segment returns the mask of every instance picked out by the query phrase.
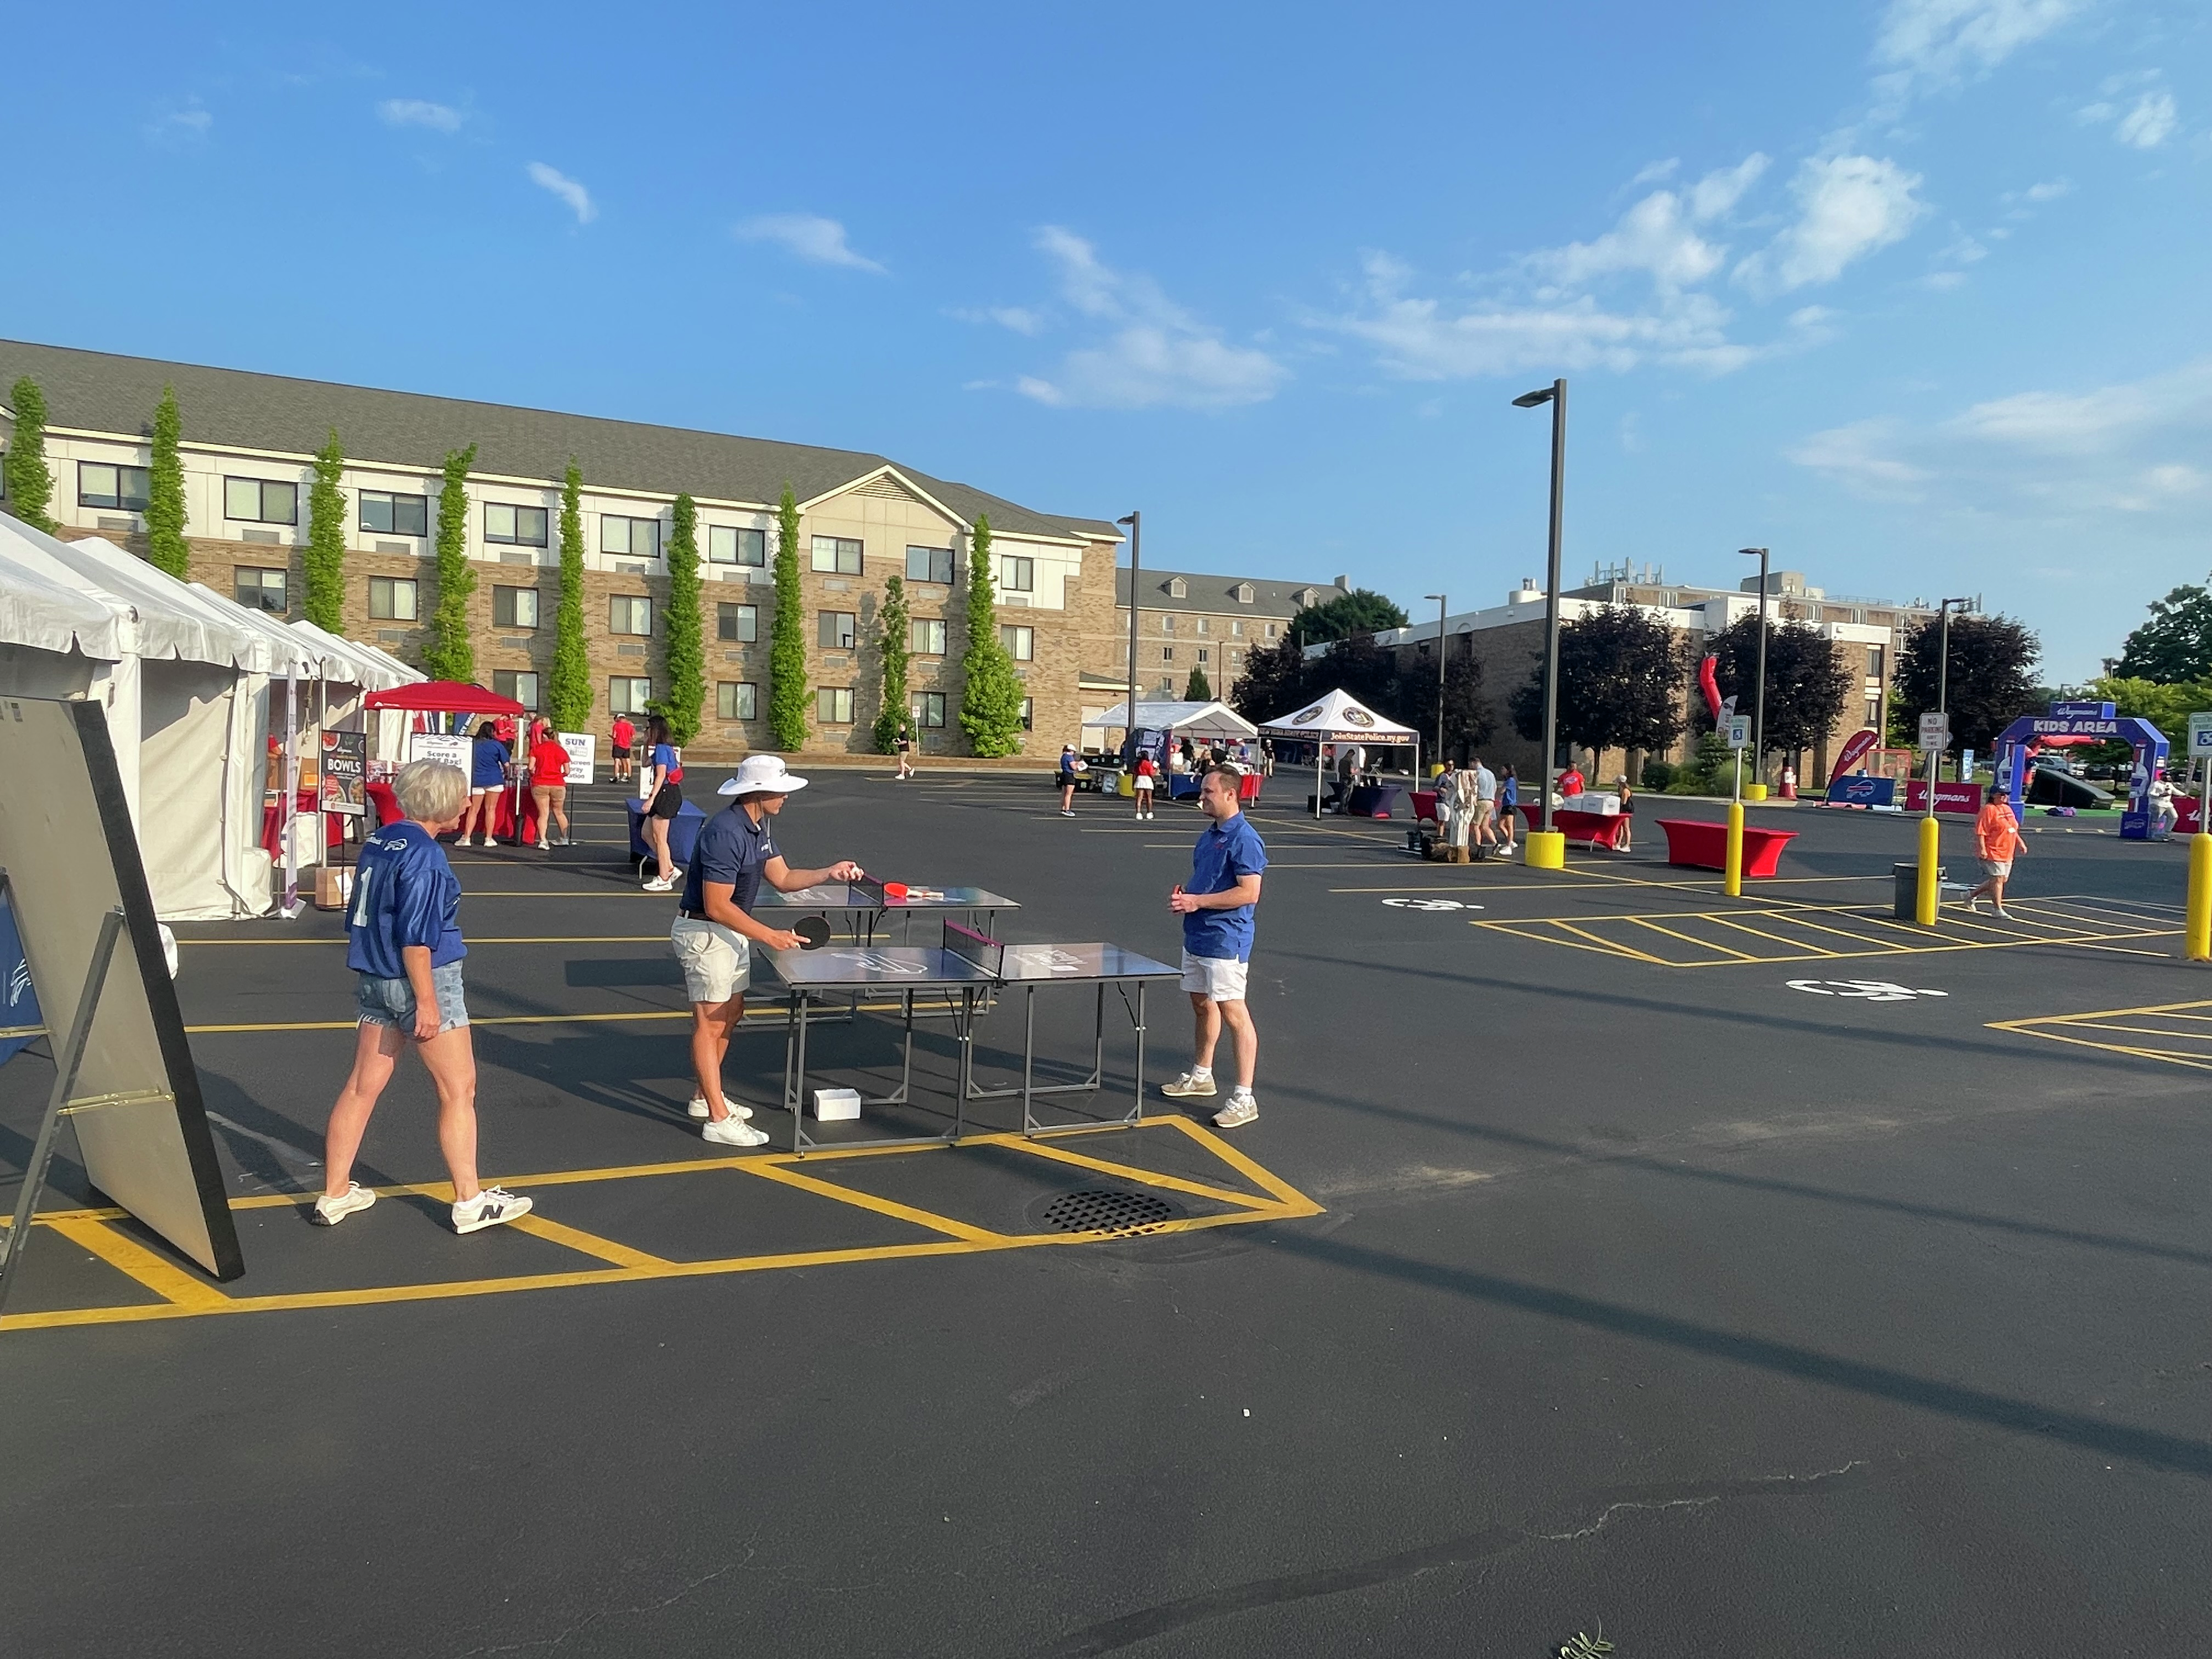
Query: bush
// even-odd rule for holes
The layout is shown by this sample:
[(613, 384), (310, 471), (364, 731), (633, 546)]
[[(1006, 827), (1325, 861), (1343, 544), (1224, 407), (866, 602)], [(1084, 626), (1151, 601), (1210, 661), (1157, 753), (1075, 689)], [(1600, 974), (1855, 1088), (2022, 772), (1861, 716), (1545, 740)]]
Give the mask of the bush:
[(1647, 760), (1643, 768), (1639, 785), (1643, 789), (1664, 793), (1676, 776), (1679, 769), (1673, 763), (1657, 760)]

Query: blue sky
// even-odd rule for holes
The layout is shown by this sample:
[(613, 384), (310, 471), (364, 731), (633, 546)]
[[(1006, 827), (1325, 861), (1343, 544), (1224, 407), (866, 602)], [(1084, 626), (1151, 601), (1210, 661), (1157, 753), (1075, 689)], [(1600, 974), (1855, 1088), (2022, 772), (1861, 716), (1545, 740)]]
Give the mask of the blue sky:
[(875, 450), (1054, 512), (1146, 515), (1147, 562), (1367, 583), (1408, 605), (1442, 587), (1458, 608), (1492, 604), (1542, 564), (1547, 422), (1508, 400), (1560, 373), (1571, 380), (1568, 578), (1603, 560), (1660, 563), (1673, 580), (1733, 582), (1756, 543), (1832, 591), (1909, 598), (1977, 592), (2041, 632), (2052, 678), (2092, 674), (2154, 596), (2211, 568), (2212, 24), (2203, 6), (2174, 0), (1885, 0), (1839, 6), (1585, 4), (1357, 7), (380, 7), (341, 33), (296, 7), (114, 8), (94, 32), (60, 8), (19, 9), (11, 27), (16, 137), (0, 248), (0, 333), (38, 340)]

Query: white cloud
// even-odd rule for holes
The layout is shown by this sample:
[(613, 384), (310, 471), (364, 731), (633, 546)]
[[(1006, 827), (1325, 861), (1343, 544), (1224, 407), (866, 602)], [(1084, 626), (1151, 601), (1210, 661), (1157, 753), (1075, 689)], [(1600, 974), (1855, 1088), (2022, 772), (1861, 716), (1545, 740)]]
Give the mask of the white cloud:
[(886, 267), (858, 253), (848, 243), (846, 228), (836, 220), (805, 213), (758, 216), (735, 227), (735, 234), (743, 240), (775, 243), (805, 261), (884, 275)]
[(1263, 402), (1273, 396), (1289, 373), (1267, 351), (1231, 343), (1170, 299), (1153, 280), (1140, 273), (1123, 273), (1103, 264), (1091, 242), (1058, 226), (1039, 230), (1035, 246), (1057, 265), (1062, 297), (1078, 314), (1107, 326), (1106, 338), (1068, 353), (1053, 377), (1024, 375), (1016, 381), (1019, 392), (1047, 405), (1131, 409), (1160, 406), (1217, 409)]
[(1768, 246), (1737, 264), (1734, 279), (1758, 295), (1772, 295), (1835, 280), (1853, 262), (1904, 238), (1929, 208), (1913, 195), (1923, 180), (1890, 161), (1863, 155), (1807, 159), (1800, 167), (1791, 186), (1799, 205), (1799, 219), (1777, 235)]
[(948, 314), (962, 321), (994, 324), (1025, 337), (1032, 337), (1042, 332), (1048, 320), (1042, 311), (1023, 307), (998, 306), (976, 308), (952, 308)]
[(1940, 82), (1993, 68), (2016, 50), (2042, 37), (2087, 7), (2087, 0), (1892, 0), (1880, 27), (1875, 51), (1875, 59), (1899, 74)]
[(1669, 157), (1647, 164), (1634, 175), (1629, 182), (1629, 188), (1634, 188), (1645, 184), (1662, 182), (1673, 176), (1679, 167), (1679, 158)]
[(1893, 453), (1899, 430), (1893, 421), (1869, 420), (1816, 433), (1785, 452), (1787, 459), (1821, 472), (1859, 493), (1886, 499), (1917, 499), (1918, 489), (1931, 476), (1926, 470), (1899, 459)]
[(2170, 93), (2160, 91), (2142, 95), (2133, 107), (2118, 121), (2114, 135), (2121, 143), (2142, 149), (2155, 149), (2172, 135), (2179, 123), (2176, 102)]
[(2114, 452), (2144, 434), (2166, 428), (2198, 428), (2212, 426), (2212, 357), (2164, 374), (2077, 394), (2033, 391), (1974, 404), (1946, 423), (1948, 432), (2051, 455), (2080, 455)]
[(214, 118), (195, 95), (181, 105), (171, 104), (161, 108), (144, 127), (146, 136), (156, 143), (172, 147), (188, 145), (204, 139), (214, 125)]
[(532, 161), (525, 170), (530, 179), (560, 199), (573, 211), (579, 225), (588, 223), (596, 218), (598, 210), (586, 187), (545, 163)]
[(376, 104), (377, 113), (386, 124), (396, 127), (418, 127), (445, 133), (458, 131), (465, 118), (461, 112), (449, 106), (428, 100), (409, 99), (388, 99)]
[(1969, 280), (1965, 273), (1956, 269), (1931, 272), (1920, 279), (1920, 285), (1932, 291), (1948, 291), (1962, 286)]
[(1613, 229), (1589, 243), (1576, 243), (1530, 256), (1528, 265), (1561, 285), (1577, 289), (1601, 276), (1623, 271), (1645, 271), (1662, 289), (1679, 289), (1703, 282), (1725, 262), (1727, 249), (1706, 240), (1696, 228), (1727, 214), (1765, 168), (1769, 158), (1756, 153), (1735, 167), (1711, 172), (1684, 193), (1662, 189), (1644, 198), (1624, 212)]

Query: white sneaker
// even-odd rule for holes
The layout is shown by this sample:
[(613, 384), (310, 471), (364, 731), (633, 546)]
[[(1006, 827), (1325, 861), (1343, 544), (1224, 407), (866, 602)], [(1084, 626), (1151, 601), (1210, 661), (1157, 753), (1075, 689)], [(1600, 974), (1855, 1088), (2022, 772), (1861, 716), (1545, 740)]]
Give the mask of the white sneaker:
[(662, 893), (673, 890), (674, 884), (672, 878), (662, 878), (657, 876), (647, 879), (643, 884), (643, 890), (650, 892)]
[[(703, 1096), (695, 1093), (687, 1107), (688, 1115), (695, 1121), (708, 1121), (710, 1117), (710, 1110), (708, 1103)], [(726, 1104), (730, 1113), (740, 1119), (749, 1120), (754, 1115), (750, 1108), (725, 1096)]]
[(1184, 1073), (1163, 1086), (1162, 1094), (1172, 1098), (1211, 1097), (1217, 1094), (1217, 1087), (1210, 1073), (1203, 1073), (1192, 1071)]
[(347, 1216), (372, 1206), (378, 1199), (375, 1192), (356, 1182), (349, 1182), (348, 1192), (338, 1196), (323, 1195), (317, 1200), (311, 1219), (314, 1224), (327, 1226), (335, 1225)]
[(514, 1195), (496, 1186), (482, 1189), (475, 1198), (457, 1202), (451, 1207), (455, 1232), (465, 1235), (520, 1218), (534, 1207), (531, 1197)]
[(752, 1127), (736, 1115), (719, 1121), (709, 1120), (702, 1127), (702, 1138), (709, 1143), (740, 1146), (755, 1146), (767, 1144), (770, 1138), (765, 1132)]
[(1260, 1114), (1256, 1100), (1249, 1092), (1240, 1091), (1233, 1095), (1228, 1104), (1214, 1115), (1212, 1121), (1217, 1127), (1228, 1128), (1242, 1126), (1255, 1121)]
[(496, 847), (499, 843), (495, 837), (486, 836), (483, 843), (485, 848)]

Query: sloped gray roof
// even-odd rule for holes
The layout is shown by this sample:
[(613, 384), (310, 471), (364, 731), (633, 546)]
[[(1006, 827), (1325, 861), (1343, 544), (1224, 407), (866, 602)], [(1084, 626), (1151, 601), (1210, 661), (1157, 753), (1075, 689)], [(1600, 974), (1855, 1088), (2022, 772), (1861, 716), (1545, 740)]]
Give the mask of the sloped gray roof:
[(321, 448), (333, 426), (351, 457), (437, 469), (447, 453), (475, 443), (481, 472), (557, 480), (574, 455), (588, 482), (607, 486), (772, 504), (787, 481), (800, 501), (818, 497), (889, 464), (969, 523), (988, 513), (994, 529), (1012, 533), (1119, 539), (1119, 530), (1103, 521), (1042, 514), (959, 483), (938, 479), (881, 455), (0, 339), (0, 392), (27, 374), (41, 385), (52, 426), (143, 435), (165, 384), (174, 386), (189, 440), (306, 454)]
[[(1312, 588), (1322, 602), (1338, 592), (1330, 580), (1287, 581), (1237, 575), (1154, 569), (1147, 566), (1140, 574), (1140, 601), (1144, 610), (1251, 615), (1288, 619), (1304, 607), (1290, 596)], [(1116, 605), (1125, 608), (1129, 605), (1130, 571), (1125, 564), (1116, 569)], [(1238, 603), (1232, 590), (1247, 582), (1255, 590), (1250, 605)], [(1169, 585), (1179, 578), (1185, 586), (1184, 597), (1174, 598)]]

